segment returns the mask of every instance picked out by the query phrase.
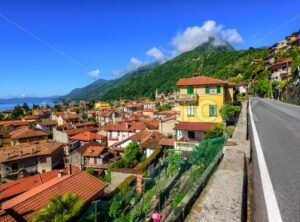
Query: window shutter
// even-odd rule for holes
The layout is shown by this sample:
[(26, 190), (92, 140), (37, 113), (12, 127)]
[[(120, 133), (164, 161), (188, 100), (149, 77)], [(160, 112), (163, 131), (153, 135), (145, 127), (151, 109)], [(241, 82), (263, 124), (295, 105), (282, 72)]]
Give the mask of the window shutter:
[(207, 85), (205, 88), (205, 93), (208, 94), (209, 94), (209, 87)]
[(221, 93), (221, 87), (219, 86), (217, 86), (217, 93)]
[(188, 87), (187, 90), (187, 94), (194, 94), (194, 88), (192, 87)]

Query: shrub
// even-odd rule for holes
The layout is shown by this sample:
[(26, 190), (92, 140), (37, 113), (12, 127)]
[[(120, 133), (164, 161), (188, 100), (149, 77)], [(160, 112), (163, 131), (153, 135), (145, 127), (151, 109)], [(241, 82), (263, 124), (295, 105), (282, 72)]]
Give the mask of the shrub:
[(158, 147), (146, 160), (142, 162), (140, 166), (139, 165), (138, 169), (140, 172), (144, 172), (146, 171), (148, 166), (154, 161), (155, 161), (160, 154), (161, 154), (162, 148), (160, 147)]
[(138, 143), (134, 141), (133, 141), (125, 148), (124, 155), (124, 160), (126, 167), (131, 167), (135, 165), (139, 162), (141, 157), (142, 157), (142, 149)]
[(182, 158), (182, 154), (178, 152), (173, 151), (168, 157), (168, 161), (167, 176), (173, 175), (174, 173), (180, 169), (180, 165)]
[(184, 197), (185, 195), (185, 193), (181, 192), (179, 193), (173, 198), (172, 203), (172, 207), (175, 208), (181, 201)]
[(122, 206), (121, 202), (116, 199), (114, 199), (111, 204), (109, 208), (109, 210), (108, 214), (110, 218), (115, 218), (119, 217), (122, 211), (121, 206), (122, 208)]
[(232, 136), (234, 132), (235, 128), (234, 126), (227, 126), (229, 127), (225, 127), (225, 132), (229, 137), (233, 137)]
[(235, 117), (236, 114), (241, 111), (241, 107), (240, 106), (228, 105), (229, 104), (222, 106), (220, 110), (220, 113), (224, 120), (225, 119), (229, 119)]
[(204, 139), (210, 139), (220, 137), (224, 136), (223, 135), (223, 125), (221, 124), (217, 124), (217, 125), (206, 131), (204, 135)]

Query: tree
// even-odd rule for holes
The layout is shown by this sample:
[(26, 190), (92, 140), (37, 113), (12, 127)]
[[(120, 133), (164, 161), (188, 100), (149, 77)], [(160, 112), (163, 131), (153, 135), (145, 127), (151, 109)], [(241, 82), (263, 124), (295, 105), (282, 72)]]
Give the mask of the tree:
[(52, 110), (54, 112), (61, 112), (62, 110), (62, 109), (61, 105), (55, 105)]
[(207, 130), (204, 135), (204, 139), (210, 139), (220, 137), (224, 136), (223, 135), (223, 125), (221, 124), (217, 124), (216, 126), (212, 127), (212, 128)]
[(135, 141), (134, 141), (130, 143), (129, 144), (125, 149), (124, 154), (124, 159), (126, 166), (127, 167), (131, 167), (135, 165), (139, 162), (141, 157), (142, 157), (142, 149), (139, 144)]
[(122, 212), (122, 207), (121, 209), (122, 205), (121, 202), (115, 198), (112, 202), (109, 208), (109, 212), (108, 213), (109, 217), (114, 218), (116, 218), (120, 216)]
[(5, 119), (3, 118), (5, 118), (3, 113), (0, 112), (0, 121), (3, 120)]
[(20, 119), (24, 114), (21, 106), (17, 105), (13, 110), (9, 117), (9, 119), (14, 119), (12, 120)]
[(32, 221), (35, 222), (41, 221), (46, 222), (63, 222), (70, 221), (73, 217), (77, 216), (82, 208), (83, 204), (83, 201), (79, 198), (77, 194), (73, 193), (66, 193), (66, 194), (54, 197), (55, 198), (50, 199), (46, 207), (40, 210), (40, 212), (36, 215), (34, 217)]
[(35, 110), (40, 108), (39, 105), (35, 104), (33, 104), (33, 109)]
[(30, 110), (30, 108), (27, 103), (23, 103), (22, 107), (26, 112)]

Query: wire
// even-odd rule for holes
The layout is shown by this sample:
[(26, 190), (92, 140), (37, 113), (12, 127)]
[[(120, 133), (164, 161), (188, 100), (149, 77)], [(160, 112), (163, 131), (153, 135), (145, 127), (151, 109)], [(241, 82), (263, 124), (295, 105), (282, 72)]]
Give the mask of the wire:
[(11, 19), (4, 15), (0, 13), (0, 17), (8, 23), (14, 26), (20, 30), (24, 32), (32, 37), (46, 46), (59, 54), (75, 64), (86, 71), (89, 71), (92, 70), (85, 65), (81, 63), (77, 60), (71, 56), (62, 51), (38, 36), (24, 27), (20, 25)]

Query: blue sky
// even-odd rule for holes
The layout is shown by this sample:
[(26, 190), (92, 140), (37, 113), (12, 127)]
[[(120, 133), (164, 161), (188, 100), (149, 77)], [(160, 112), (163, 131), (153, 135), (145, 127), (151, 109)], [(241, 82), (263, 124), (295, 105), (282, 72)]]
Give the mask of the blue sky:
[(99, 78), (110, 79), (118, 77), (126, 72), (146, 63), (150, 63), (156, 60), (164, 61), (184, 51), (205, 40), (210, 34), (227, 39), (238, 49), (270, 45), (300, 28), (300, 2), (295, 0), (285, 1), (229, 1), (157, 0), (145, 0), (141, 1), (126, 0), (92, 1), (60, 0), (26, 1), (0, 0), (0, 98), (14, 97), (23, 95), (34, 96), (64, 95), (74, 88), (85, 86)]

